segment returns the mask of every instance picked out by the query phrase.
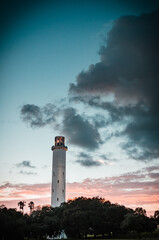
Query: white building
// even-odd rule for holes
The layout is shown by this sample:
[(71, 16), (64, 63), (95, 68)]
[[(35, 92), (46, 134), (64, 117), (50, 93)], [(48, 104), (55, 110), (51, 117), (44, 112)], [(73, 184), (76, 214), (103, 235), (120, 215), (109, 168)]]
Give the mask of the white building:
[(61, 136), (56, 136), (55, 139), (55, 146), (54, 146), (51, 148), (53, 152), (52, 174), (52, 180), (51, 199), (51, 206), (53, 207), (57, 207), (61, 205), (61, 203), (65, 202), (66, 181), (66, 154), (67, 148), (65, 145), (65, 137)]

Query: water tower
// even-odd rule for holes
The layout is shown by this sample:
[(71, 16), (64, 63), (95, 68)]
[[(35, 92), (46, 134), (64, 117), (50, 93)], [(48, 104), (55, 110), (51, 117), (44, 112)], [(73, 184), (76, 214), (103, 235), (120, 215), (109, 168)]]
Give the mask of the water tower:
[(52, 172), (52, 180), (51, 199), (51, 206), (53, 207), (57, 207), (61, 205), (61, 203), (65, 202), (66, 183), (66, 154), (67, 148), (65, 145), (65, 137), (61, 136), (56, 136), (55, 139), (55, 146), (52, 146), (53, 155)]

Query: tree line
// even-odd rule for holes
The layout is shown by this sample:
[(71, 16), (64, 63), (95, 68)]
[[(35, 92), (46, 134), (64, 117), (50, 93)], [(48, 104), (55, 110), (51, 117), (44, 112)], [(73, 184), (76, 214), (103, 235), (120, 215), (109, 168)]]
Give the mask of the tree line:
[(24, 206), (26, 205), (24, 201), (20, 201), (18, 204), (20, 211), (11, 208), (7, 209), (3, 204), (0, 208), (0, 239), (6, 240), (14, 238), (20, 240), (25, 238), (29, 239), (31, 238), (44, 239), (48, 236), (56, 236), (63, 230), (64, 230), (68, 238), (87, 238), (90, 236), (95, 238), (100, 236), (104, 238), (113, 238), (121, 235), (126, 237), (133, 233), (140, 237), (142, 232), (148, 232), (152, 233), (156, 228), (157, 224), (159, 224), (159, 210), (155, 212), (153, 217), (147, 217), (146, 212), (143, 208), (137, 208), (134, 210), (118, 204), (113, 204), (109, 201), (107, 201), (103, 198), (95, 197), (93, 198), (79, 197), (61, 204), (61, 206), (53, 208), (50, 206), (35, 207), (33, 202), (29, 202), (30, 214), (23, 214)]

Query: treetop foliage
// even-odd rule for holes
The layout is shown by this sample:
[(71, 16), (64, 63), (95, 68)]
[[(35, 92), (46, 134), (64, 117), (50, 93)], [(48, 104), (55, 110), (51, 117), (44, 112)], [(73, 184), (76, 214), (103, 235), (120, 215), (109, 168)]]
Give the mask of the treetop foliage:
[(18, 211), (15, 209), (7, 209), (4, 205), (0, 207), (0, 222), (1, 226), (0, 235), (0, 239), (11, 239), (13, 236), (18, 239), (24, 239), (24, 237), (33, 238), (41, 238), (46, 235), (55, 236), (64, 230), (67, 236), (71, 238), (80, 238), (87, 237), (87, 234), (91, 234), (95, 237), (99, 234), (110, 237), (117, 236), (120, 234), (126, 234), (130, 232), (135, 232), (139, 235), (143, 232), (153, 232), (156, 228), (157, 221), (159, 220), (159, 211), (155, 211), (154, 218), (150, 218), (146, 216), (146, 211), (142, 208), (136, 208), (135, 211), (133, 209), (127, 208), (123, 205), (113, 204), (111, 202), (99, 197), (87, 198), (83, 197), (73, 199), (69, 199), (68, 202), (62, 203), (60, 207), (53, 208), (50, 206), (45, 206), (34, 208), (34, 202), (29, 202), (30, 210), (30, 214), (24, 214), (23, 211)]

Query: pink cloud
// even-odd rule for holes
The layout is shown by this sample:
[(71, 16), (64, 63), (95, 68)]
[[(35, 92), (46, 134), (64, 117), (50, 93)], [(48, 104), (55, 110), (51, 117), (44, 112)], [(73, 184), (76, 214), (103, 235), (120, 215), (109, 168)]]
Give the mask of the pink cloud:
[[(99, 196), (116, 203), (122, 204), (128, 207), (134, 208), (138, 207), (142, 207), (146, 209), (148, 214), (152, 214), (155, 210), (159, 209), (159, 167), (151, 167), (145, 168), (140, 171), (132, 172), (113, 177), (109, 177), (96, 179), (92, 179), (88, 178), (80, 182), (67, 183), (67, 191), (66, 198), (68, 199), (77, 197), (82, 196), (90, 197)], [(43, 205), (50, 204), (51, 190), (51, 183), (35, 184), (12, 184), (7, 182), (0, 186), (0, 204), (4, 204), (8, 207), (17, 207), (17, 202), (20, 200), (24, 200), (28, 202), (34, 199), (36, 205)]]
[(21, 198), (26, 198), (26, 200), (29, 196), (29, 198), (44, 197), (49, 197), (50, 195), (50, 183), (38, 184), (14, 184), (6, 183), (1, 186), (0, 187), (0, 198), (6, 200), (10, 199), (15, 200)]

